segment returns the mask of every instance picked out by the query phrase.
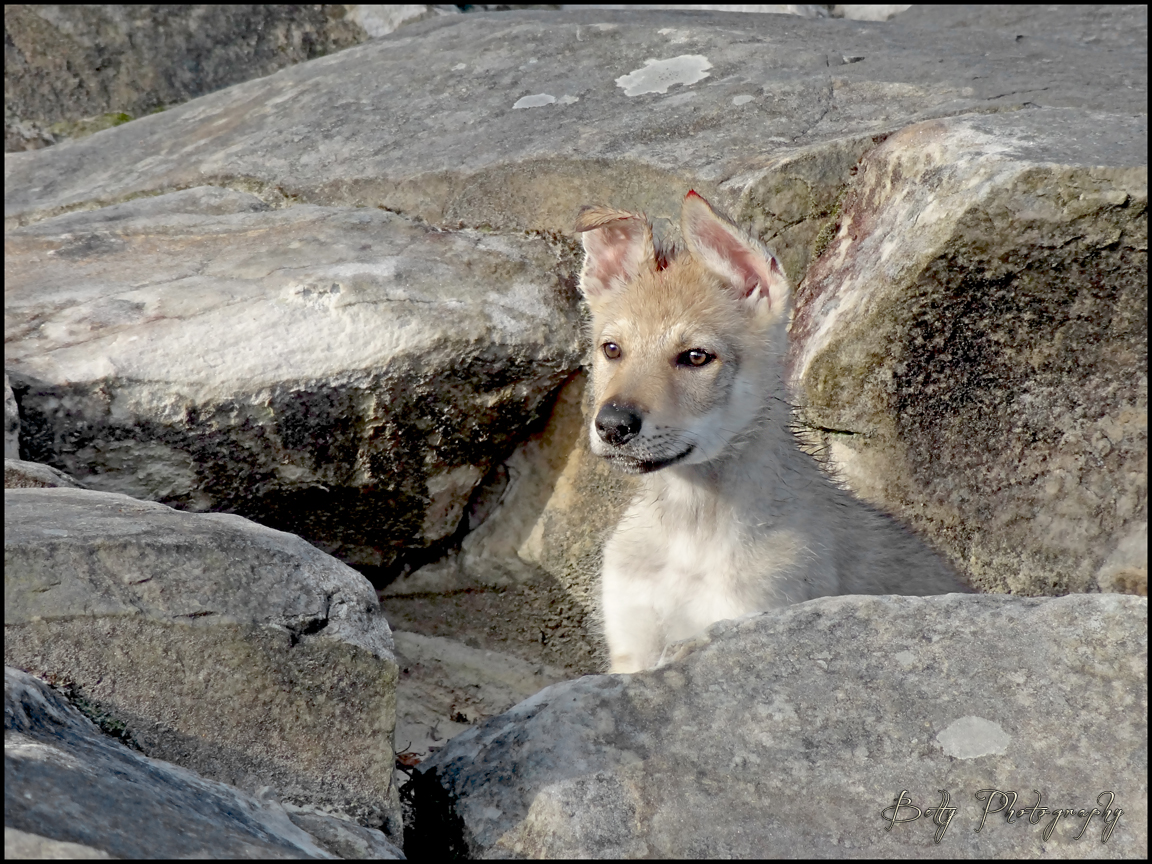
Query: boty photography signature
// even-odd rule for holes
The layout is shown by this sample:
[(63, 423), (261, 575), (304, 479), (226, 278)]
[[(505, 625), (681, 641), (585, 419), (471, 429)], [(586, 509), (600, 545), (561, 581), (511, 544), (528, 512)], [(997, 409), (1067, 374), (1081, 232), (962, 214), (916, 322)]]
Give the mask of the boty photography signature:
[[(1002, 814), (1009, 825), (1015, 823), (1027, 816), (1028, 824), (1037, 825), (1047, 815), (1049, 820), (1041, 832), (1045, 841), (1049, 840), (1061, 819), (1082, 819), (1083, 823), (1072, 839), (1079, 840), (1084, 836), (1095, 816), (1102, 818), (1101, 843), (1107, 843), (1124, 811), (1120, 808), (1111, 808), (1116, 796), (1113, 792), (1105, 791), (1097, 796), (1096, 803), (1101, 807), (1083, 808), (1050, 808), (1042, 805), (1043, 794), (1035, 789), (1036, 803), (1030, 807), (1014, 808), (1018, 798), (1017, 792), (991, 789), (984, 789), (975, 793), (975, 797), (982, 805), (982, 814), (974, 833), (980, 833), (990, 815)], [(958, 807), (951, 805), (950, 793), (940, 789), (941, 800), (938, 806), (921, 809), (913, 804), (906, 789), (893, 799), (893, 803), (881, 811), (882, 818), (888, 823), (884, 830), (890, 832), (896, 824), (914, 822), (923, 817), (936, 827), (934, 842), (939, 844), (950, 826)]]

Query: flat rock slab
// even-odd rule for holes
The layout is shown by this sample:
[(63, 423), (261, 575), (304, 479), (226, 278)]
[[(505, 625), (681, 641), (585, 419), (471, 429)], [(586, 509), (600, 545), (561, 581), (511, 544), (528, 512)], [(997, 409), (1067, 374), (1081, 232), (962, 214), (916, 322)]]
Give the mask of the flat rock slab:
[(69, 686), (147, 755), (167, 760), (248, 791), (270, 785), (287, 803), (323, 805), (399, 836), (399, 802), (392, 779), (396, 668), (390, 632), (367, 579), (299, 538), (225, 514), (190, 514), (117, 494), (65, 488), (5, 490), (5, 662)]
[(499, 237), (481, 232), (442, 232), (377, 209), (351, 210), (304, 205), (275, 211), (248, 193), (204, 187), (51, 219), (9, 234), (6, 249), (6, 363), (19, 395), (24, 458), (52, 464), (89, 486), (191, 509), (236, 512), (306, 537), (347, 561), (386, 568), (408, 547), (422, 548), (454, 534), (475, 487), (533, 423), (545, 399), (580, 364), (579, 317), (569, 282), (574, 264), (567, 247), (540, 236)]
[[(982, 596), (824, 598), (734, 622), (723, 622), (686, 644), (666, 666), (641, 674), (591, 676), (550, 687), (508, 712), (458, 736), (420, 768), (420, 822), (406, 851), (413, 857), (449, 847), (487, 857), (887, 857), (1146, 857), (1147, 844), (1147, 599), (1101, 594), (1035, 599)], [(920, 811), (943, 805), (957, 808), (938, 845), (932, 839), (940, 826), (904, 807), (890, 832), (891, 805), (903, 792)], [(1052, 818), (1005, 820), (1008, 793), (1018, 793), (1013, 809), (1037, 805), (1034, 789), (1042, 793), (1041, 807), (1067, 810), (1044, 837)], [(1000, 790), (981, 832), (982, 790)], [(1078, 840), (1079, 834), (1093, 806), (1100, 810)]]
[(144, 756), (103, 735), (93, 723), (39, 679), (18, 670), (5, 667), (5, 850), (37, 857), (198, 858), (333, 858), (308, 834), (293, 824), (282, 807), (169, 763)]
[[(721, 182), (754, 169), (779, 151), (968, 110), (998, 110), (1024, 104), (1086, 107), (1116, 113), (1146, 113), (1146, 49), (1120, 41), (1107, 47), (1021, 34), (1006, 27), (946, 29), (787, 16), (665, 11), (576, 10), (451, 16), (408, 26), (395, 34), (206, 96), (76, 142), (6, 158), (6, 218), (24, 223), (64, 209), (119, 202), (130, 196), (211, 183), (314, 204), (387, 207), (437, 224), (568, 230), (578, 205), (599, 201), (673, 218), (689, 184), (708, 194)], [(1147, 27), (1145, 16), (1134, 10), (1127, 28)]]

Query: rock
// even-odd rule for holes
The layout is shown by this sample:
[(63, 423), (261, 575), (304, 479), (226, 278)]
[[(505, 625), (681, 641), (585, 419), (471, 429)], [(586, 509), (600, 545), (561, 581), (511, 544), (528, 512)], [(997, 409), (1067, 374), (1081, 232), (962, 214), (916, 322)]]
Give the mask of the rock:
[(426, 565), (390, 583), (382, 592), (382, 597), (469, 589), (478, 586), (501, 587), (524, 584), (539, 578), (541, 568), (559, 579), (566, 587), (579, 593), (585, 582), (569, 573), (568, 558), (571, 542), (557, 538), (556, 530), (570, 518), (570, 531), (581, 535), (590, 525), (581, 514), (560, 513), (565, 508), (568, 468), (586, 430), (581, 404), (584, 397), (585, 373), (577, 372), (560, 388), (543, 427), (520, 444), (504, 462), (491, 472), (484, 486), (476, 492), (466, 517), (468, 532), (462, 540), (460, 552)]
[(184, 768), (144, 756), (101, 734), (94, 724), (43, 682), (21, 671), (5, 667), (5, 853), (29, 857), (136, 858), (332, 858), (306, 833), (294, 825), (280, 805), (261, 801), (227, 785), (207, 780)]
[(4, 488), (49, 488), (54, 487), (87, 488), (68, 475), (48, 465), (16, 459), (6, 458)]
[(379, 831), (318, 811), (313, 808), (307, 809), (286, 805), (285, 809), (290, 820), (298, 827), (310, 834), (317, 843), (337, 857), (345, 859), (372, 859), (403, 860), (405, 856), (399, 848), (388, 840), (386, 835)]
[(832, 16), (837, 17), (843, 17), (851, 20), (866, 21), (887, 21), (912, 7), (906, 4), (898, 4), (886, 5), (880, 4), (854, 5), (850, 4), (846, 5), (836, 4), (832, 10)]
[(920, 4), (907, 7), (910, 14), (900, 14), (899, 27), (944, 34), (962, 46), (986, 40), (987, 33), (1009, 38), (1018, 43), (1038, 38), (1084, 47), (1099, 53), (1117, 49), (1144, 51), (1148, 37), (1148, 9), (1142, 6), (1132, 5), (1095, 6), (1087, 4), (1065, 4), (1053, 6), (1040, 6), (1023, 4), (934, 6)]
[(1096, 574), (1095, 579), (1101, 590), (1113, 592), (1147, 596), (1148, 592), (1148, 534), (1146, 521), (1132, 527), (1131, 531), (1119, 539), (1114, 549)]
[(4, 449), (5, 459), (19, 459), (19, 435), (20, 425), (18, 409), (8, 375), (5, 372), (4, 379)]
[(791, 335), (793, 382), (803, 420), (833, 467), (857, 493), (930, 537), (985, 591), (1043, 594), (1101, 590), (1096, 573), (1124, 536), (1147, 519), (1147, 121), (1069, 109), (1039, 109), (1003, 115), (957, 117), (910, 126), (867, 153), (845, 195), (828, 248), (809, 268), (798, 295)]
[[(1141, 114), (1146, 110), (1145, 56), (1136, 45), (1106, 53), (1085, 45), (1038, 38), (1017, 43), (1014, 34), (971, 30), (962, 35), (901, 26), (904, 15), (887, 24), (789, 16), (585, 9), (560, 13), (531, 11), (437, 17), (331, 56), (290, 67), (62, 147), (12, 155), (6, 164), (6, 219), (23, 224), (69, 209), (124, 201), (130, 197), (207, 184), (253, 191), (270, 201), (338, 206), (381, 206), (441, 225), (568, 231), (579, 205), (600, 201), (675, 221), (684, 191), (692, 185), (722, 206), (738, 204), (739, 190), (717, 190), (732, 178), (753, 173), (784, 151), (856, 135), (889, 131), (920, 119), (969, 111), (1009, 110), (1023, 103), (1083, 107), (1106, 112)], [(628, 96), (617, 80), (677, 57), (703, 57), (709, 67), (696, 83), (671, 83), (669, 90)], [(538, 107), (515, 109), (522, 98), (535, 96)], [(1133, 27), (1147, 14), (1130, 11)]]
[(231, 511), (300, 535), (357, 565), (392, 568), (405, 551), (450, 540), (475, 488), (510, 451), (555, 390), (580, 363), (579, 316), (567, 281), (575, 264), (568, 246), (541, 236), (496, 236), (478, 231), (442, 232), (376, 209), (351, 210), (303, 205), (272, 211), (252, 194), (200, 187), (40, 222), (8, 234), (6, 359), (21, 399), (23, 448), (28, 458), (60, 467), (89, 486), (190, 509)]
[(251, 793), (267, 785), (289, 803), (322, 805), (399, 837), (399, 804), (392, 776), (396, 670), (391, 636), (372, 589), (364, 577), (300, 539), (227, 514), (189, 514), (117, 494), (58, 488), (5, 490), (5, 662), (67, 685), (124, 738), (152, 757), (161, 758)]
[(81, 844), (53, 840), (34, 834), (5, 826), (4, 833), (4, 857), (9, 860), (48, 859), (103, 859), (112, 858), (106, 852)]
[(587, 434), (589, 405), (582, 397), (579, 417), (573, 412), (567, 423), (573, 442), (560, 474), (549, 488), (550, 493), (530, 533), (517, 550), (521, 559), (533, 562), (549, 573), (587, 610), (599, 615), (599, 575), (604, 544), (616, 526), (636, 487), (635, 479), (613, 468), (605, 461), (590, 452)]
[(505, 480), (488, 512), (469, 526), (470, 530), (462, 543), (461, 567), (467, 574), (487, 584), (506, 582), (523, 582), (535, 575), (543, 557), (526, 547), (557, 485), (571, 453), (584, 433), (584, 422), (581, 406), (584, 395), (585, 374), (579, 371), (559, 390), (544, 428), (524, 441), (503, 464)]
[(397, 721), (395, 737), (397, 751), (424, 756), (478, 721), (500, 714), (544, 688), (568, 677), (560, 670), (536, 663), (531, 663), (506, 653), (472, 648), (455, 640), (394, 630), (397, 662), (401, 670), (397, 686)]
[(5, 7), (5, 151), (32, 149), (100, 130), (196, 97), (363, 41), (368, 34), (342, 6), (189, 6), (147, 7), (126, 5), (72, 6), (12, 5)]
[(449, 5), (419, 4), (358, 4), (348, 6), (347, 17), (361, 28), (371, 38), (378, 38), (392, 33), (404, 25), (439, 15), (455, 14), (464, 10), (460, 7)]
[(545, 572), (538, 571), (532, 579), (507, 586), (495, 587), (475, 582), (463, 588), (448, 585), (423, 592), (403, 593), (379, 592), (382, 609), (393, 631), (407, 631), (430, 637), (443, 637), (478, 650), (516, 657), (531, 664), (531, 668), (550, 667), (563, 670), (568, 678), (596, 672), (606, 667), (607, 657), (598, 617), (578, 601), (555, 579)]
[[(456, 738), (419, 768), (418, 822), (407, 848), (409, 856), (432, 856), (447, 846), (482, 857), (1030, 857), (1039, 855), (1145, 857), (1147, 850), (1147, 600), (1115, 594), (1039, 599), (951, 595), (936, 597), (828, 597), (713, 627), (661, 668), (630, 676), (592, 676), (556, 685)], [(1064, 814), (1047, 839), (1042, 833), (1053, 818), (1007, 823), (1001, 812), (976, 833), (984, 806), (977, 793), (988, 789), (1019, 793), (1021, 804), (1058, 808), (1110, 808), (1111, 834), (1100, 816), (1076, 839), (1087, 817)], [(931, 841), (939, 826), (905, 808), (890, 832), (883, 829), (901, 790), (921, 810), (939, 806), (943, 789), (956, 811), (938, 846)]]

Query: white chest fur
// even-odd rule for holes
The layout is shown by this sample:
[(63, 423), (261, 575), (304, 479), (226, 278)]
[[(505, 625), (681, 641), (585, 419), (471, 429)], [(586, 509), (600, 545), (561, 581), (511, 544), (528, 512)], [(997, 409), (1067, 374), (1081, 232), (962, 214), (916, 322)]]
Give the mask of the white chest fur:
[(607, 545), (603, 571), (603, 606), (607, 639), (613, 647), (613, 671), (630, 671), (654, 666), (667, 644), (692, 636), (716, 621), (734, 618), (808, 599), (796, 593), (803, 582), (792, 577), (805, 566), (805, 539), (788, 525), (765, 531), (764, 526), (753, 522), (755, 516), (721, 504), (712, 496), (687, 494), (661, 483), (633, 503)]

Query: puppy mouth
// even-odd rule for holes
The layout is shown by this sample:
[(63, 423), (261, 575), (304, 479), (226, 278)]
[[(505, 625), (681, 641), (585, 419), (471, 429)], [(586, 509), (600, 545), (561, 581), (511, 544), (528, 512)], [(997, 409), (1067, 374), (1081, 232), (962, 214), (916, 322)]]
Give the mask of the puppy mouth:
[(692, 453), (695, 445), (690, 445), (683, 452), (668, 458), (653, 460), (645, 460), (618, 454), (607, 454), (606, 458), (616, 466), (627, 473), (636, 474), (652, 473), (680, 462)]

